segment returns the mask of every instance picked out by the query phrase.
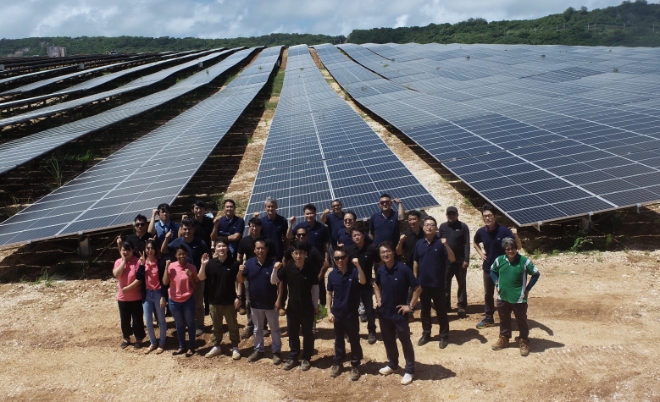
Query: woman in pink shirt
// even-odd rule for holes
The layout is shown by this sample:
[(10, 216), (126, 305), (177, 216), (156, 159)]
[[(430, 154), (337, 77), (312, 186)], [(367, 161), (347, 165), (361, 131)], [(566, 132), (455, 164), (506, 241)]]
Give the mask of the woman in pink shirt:
[[(164, 262), (160, 264), (157, 254), (158, 249), (155, 240), (149, 239), (145, 245), (145, 251), (141, 253), (139, 277), (143, 277), (145, 285), (145, 296), (143, 304), (144, 317), (147, 327), (147, 331), (151, 345), (145, 352), (146, 355), (153, 351), (157, 354), (161, 354), (165, 347), (167, 325), (166, 327), (165, 308), (167, 301), (167, 287), (162, 285), (162, 280), (165, 270), (165, 266)], [(154, 311), (156, 315), (158, 323), (160, 339), (157, 344), (153, 322)]]
[[(169, 286), (169, 308), (174, 319), (179, 341), (179, 349), (171, 353), (175, 355), (186, 353), (187, 358), (191, 356), (195, 353), (195, 301), (193, 296), (193, 292), (198, 281), (197, 271), (195, 266), (187, 262), (187, 250), (185, 246), (181, 245), (176, 250), (175, 256), (177, 261), (170, 263), (168, 260), (163, 277), (163, 286)], [(189, 348), (185, 349), (185, 331), (186, 325), (188, 328)]]
[(143, 317), (141, 286), (141, 281), (136, 280), (139, 266), (139, 259), (133, 255), (134, 248), (132, 244), (128, 242), (123, 242), (121, 250), (121, 258), (116, 261), (113, 270), (113, 276), (118, 279), (118, 291), (117, 296), (122, 334), (124, 339), (120, 347), (125, 348), (130, 344), (130, 340), (131, 335), (135, 335), (135, 341), (134, 348), (139, 349), (145, 336)]

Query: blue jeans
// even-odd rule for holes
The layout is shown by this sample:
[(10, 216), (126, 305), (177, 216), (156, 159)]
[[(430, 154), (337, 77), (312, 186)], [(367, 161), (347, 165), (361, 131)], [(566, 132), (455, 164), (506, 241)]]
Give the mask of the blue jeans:
[(152, 345), (156, 345), (156, 340), (153, 322), (153, 313), (156, 312), (160, 336), (160, 341), (158, 346), (163, 347), (165, 346), (166, 338), (166, 327), (165, 308), (160, 308), (160, 303), (161, 295), (160, 291), (146, 289), (146, 298), (142, 305), (149, 338)]
[(189, 349), (195, 349), (195, 334), (196, 330), (195, 323), (195, 309), (196, 305), (194, 297), (192, 296), (182, 303), (174, 302), (171, 298), (169, 301), (169, 308), (174, 319), (179, 341), (179, 348), (185, 348), (185, 328), (188, 327)]

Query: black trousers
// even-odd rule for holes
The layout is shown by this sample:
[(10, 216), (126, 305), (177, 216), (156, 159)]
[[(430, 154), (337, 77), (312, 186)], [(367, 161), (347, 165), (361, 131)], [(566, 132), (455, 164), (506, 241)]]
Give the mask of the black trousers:
[(122, 334), (125, 339), (128, 339), (131, 335), (135, 336), (136, 341), (142, 341), (146, 336), (143, 318), (143, 309), (141, 300), (136, 301), (118, 301), (118, 304)]
[(511, 313), (514, 313), (519, 332), (520, 339), (527, 340), (529, 335), (529, 329), (527, 319), (527, 315), (528, 303), (520, 303), (514, 304), (501, 300), (497, 300), (497, 307), (500, 320), (500, 335), (511, 339)]
[(451, 295), (452, 281), (455, 276), (458, 288), (457, 290), (458, 308), (465, 310), (467, 306), (467, 290), (466, 283), (467, 269), (462, 268), (463, 261), (457, 261), (453, 263), (446, 262), (447, 271), (446, 269), (445, 282), (446, 304), (448, 311), (451, 307)]
[(335, 334), (335, 349), (334, 364), (340, 365), (343, 360), (346, 356), (346, 349), (344, 336), (347, 335), (351, 349), (351, 366), (358, 366), (363, 356), (363, 351), (360, 344), (359, 329), (359, 322), (358, 315), (354, 314), (353, 316), (344, 317), (340, 318), (335, 316), (334, 328)]
[(305, 312), (295, 311), (290, 308), (287, 312), (287, 324), (289, 336), (289, 349), (290, 347), (289, 359), (296, 360), (300, 354), (301, 345), (299, 335), (302, 327), (303, 344), (302, 357), (303, 360), (310, 360), (314, 349), (314, 335), (312, 330), (314, 319), (314, 311)]
[(431, 320), (431, 312), (432, 302), (435, 309), (440, 326), (440, 338), (447, 338), (449, 333), (449, 325), (445, 303), (445, 294), (444, 287), (422, 287), (421, 300), (421, 317), (423, 333), (430, 335), (432, 327)]
[(490, 271), (483, 271), (484, 294), (485, 304), (485, 318), (492, 321), (495, 311), (495, 304), (494, 299), (495, 285), (490, 275)]
[(398, 338), (402, 345), (405, 362), (405, 373), (414, 374), (415, 368), (415, 358), (414, 349), (410, 337), (411, 333), (407, 317), (404, 319), (390, 320), (381, 316), (379, 320), (381, 329), (381, 334), (386, 351), (388, 362), (388, 366), (393, 369), (398, 369), (399, 354), (396, 341)]

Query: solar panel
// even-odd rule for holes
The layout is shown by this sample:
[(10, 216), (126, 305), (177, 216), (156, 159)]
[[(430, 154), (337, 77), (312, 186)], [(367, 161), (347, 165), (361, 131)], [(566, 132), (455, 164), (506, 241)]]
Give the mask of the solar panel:
[(284, 216), (301, 216), (305, 204), (314, 203), (322, 210), (336, 198), (340, 198), (345, 208), (356, 212), (358, 219), (367, 219), (374, 211), (374, 205), (381, 193), (388, 192), (394, 197), (405, 199), (404, 204), (409, 209), (424, 208), (438, 205), (437, 201), (358, 114), (330, 88), (313, 61), (306, 44), (289, 48), (285, 78), (279, 101), (264, 150), (246, 214), (262, 211), (265, 199), (270, 196), (278, 199), (278, 213)]
[[(207, 61), (215, 59), (225, 54), (230, 51), (218, 51), (182, 64), (174, 66), (134, 80), (118, 88), (106, 91), (96, 94), (38, 109), (0, 120), (0, 127), (18, 123), (41, 117), (48, 116), (66, 111), (74, 108), (110, 97), (119, 95), (155, 84), (178, 72)], [(37, 98), (45, 99), (54, 96), (64, 95), (83, 90), (92, 88), (106, 82), (110, 76), (122, 73), (127, 74), (127, 71), (137, 69), (141, 67), (145, 68), (149, 65), (144, 65), (105, 76), (98, 77), (66, 90), (53, 94), (45, 95)], [(193, 54), (169, 60), (165, 60), (151, 64), (151, 66), (176, 60), (193, 57), (200, 54)], [(4, 105), (25, 101), (20, 99), (20, 101), (8, 102)], [(201, 54), (208, 53), (203, 51)], [(0, 105), (0, 108), (5, 106)]]
[[(0, 246), (127, 225), (139, 213), (145, 214), (160, 203), (173, 201), (267, 81), (280, 55), (281, 47), (264, 49), (255, 61), (222, 91), (205, 100), (153, 131), (121, 149), (65, 185), (0, 224)], [(247, 77), (260, 84), (241, 85), (239, 80)]]
[[(612, 77), (614, 87), (624, 89), (619, 83), (648, 82), (648, 77), (622, 76), (607, 72), (610, 54), (602, 49), (585, 49), (578, 58), (563, 54), (551, 62), (539, 53), (551, 53), (548, 47), (518, 48), (515, 54), (502, 55), (504, 47), (495, 45), (447, 46), (440, 51), (422, 45), (412, 49), (406, 47), (358, 46), (339, 45), (358, 65), (329, 45), (317, 46), (321, 60), (342, 86), (360, 103), (398, 128), (455, 174), (521, 226), (578, 216), (660, 200), (660, 193), (653, 186), (658, 169), (636, 159), (635, 154), (660, 146), (660, 118), (646, 108), (636, 110), (622, 109), (610, 98), (606, 104), (588, 93), (602, 91), (604, 76)], [(625, 96), (623, 102), (660, 100), (660, 85), (649, 83), (648, 87), (634, 86), (643, 96)], [(643, 49), (638, 56), (643, 59), (658, 60), (660, 53), (656, 50)], [(559, 183), (574, 190), (561, 192), (562, 198), (538, 191), (554, 192)], [(634, 52), (627, 48), (616, 60), (628, 64), (625, 57)], [(390, 85), (406, 76), (405, 84), (395, 89)], [(655, 74), (660, 74), (660, 68), (649, 68)]]
[(164, 90), (116, 107), (105, 112), (11, 141), (0, 145), (0, 174), (8, 171), (16, 167), (77, 138), (155, 108), (207, 84), (251, 55), (257, 48), (252, 48), (231, 54), (221, 62), (191, 76)]

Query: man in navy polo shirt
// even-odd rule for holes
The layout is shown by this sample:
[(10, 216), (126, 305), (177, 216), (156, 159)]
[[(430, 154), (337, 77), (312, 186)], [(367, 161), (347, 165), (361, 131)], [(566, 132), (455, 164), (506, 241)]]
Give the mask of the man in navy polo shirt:
[(367, 242), (368, 238), (366, 234), (354, 226), (351, 230), (353, 244), (345, 248), (351, 260), (357, 258), (360, 266), (365, 274), (367, 280), (366, 284), (359, 285), (359, 295), (361, 303), (360, 310), (360, 318), (362, 322), (367, 322), (368, 338), (368, 343), (373, 345), (376, 341), (376, 337), (375, 312), (373, 306), (373, 296), (374, 292), (373, 283), (373, 271), (376, 262), (380, 260), (380, 256), (377, 248), (372, 244)]
[(219, 236), (226, 236), (230, 242), (229, 247), (230, 254), (232, 258), (236, 258), (237, 248), (245, 228), (245, 220), (235, 215), (236, 203), (231, 199), (225, 199), (223, 205), (224, 216), (218, 217), (214, 220), (214, 229), (211, 237), (213, 241)]
[(336, 199), (331, 202), (332, 211), (326, 209), (321, 216), (320, 222), (327, 225), (330, 232), (330, 236), (333, 247), (337, 246), (338, 240), (338, 233), (340, 229), (345, 228), (344, 221), (345, 214), (344, 214), (340, 200)]
[(437, 223), (433, 217), (429, 216), (423, 220), (423, 229), (425, 237), (417, 242), (413, 254), (414, 265), (413, 271), (422, 287), (421, 304), (422, 337), (418, 340), (418, 345), (421, 346), (429, 342), (432, 328), (430, 311), (433, 303), (440, 326), (440, 348), (444, 349), (448, 344), (449, 325), (445, 301), (445, 287), (446, 261), (455, 262), (455, 255), (444, 238), (439, 238), (436, 233)]
[(274, 260), (268, 256), (268, 247), (265, 239), (260, 238), (255, 241), (255, 257), (248, 260), (240, 267), (243, 277), (250, 282), (250, 302), (252, 310), (252, 317), (255, 324), (254, 333), (254, 340), (255, 350), (248, 358), (248, 362), (255, 362), (264, 356), (264, 338), (263, 331), (266, 317), (271, 325), (272, 343), (271, 348), (273, 355), (273, 364), (277, 365), (281, 363), (281, 341), (279, 323), (279, 319), (276, 308), (278, 294), (277, 289), (277, 271), (274, 266), (281, 267), (281, 263)]
[(335, 338), (335, 350), (334, 363), (331, 370), (331, 376), (336, 377), (340, 375), (342, 368), (342, 361), (346, 355), (344, 336), (347, 334), (351, 348), (351, 380), (356, 381), (360, 378), (358, 367), (363, 356), (363, 352), (360, 344), (359, 331), (358, 310), (360, 286), (367, 284), (367, 278), (360, 265), (358, 258), (353, 258), (351, 263), (348, 262), (348, 255), (344, 247), (338, 247), (334, 250), (333, 257), (337, 269), (331, 271), (328, 277), (327, 299), (331, 306), (328, 316), (329, 322), (334, 324)]
[[(411, 269), (401, 262), (396, 261), (393, 242), (385, 241), (379, 245), (380, 258), (383, 263), (377, 270), (374, 288), (379, 309), (381, 332), (389, 363), (378, 371), (383, 375), (389, 375), (399, 370), (398, 362), (399, 354), (396, 343), (397, 337), (401, 343), (406, 363), (405, 370), (401, 383), (405, 385), (412, 383), (415, 365), (415, 358), (413, 346), (410, 338), (411, 334), (407, 315), (411, 313), (422, 291)], [(411, 301), (409, 305), (407, 300), (409, 287), (414, 289)]]
[[(503, 239), (509, 237), (515, 239), (518, 249), (522, 249), (522, 245), (515, 228), (511, 229), (498, 224), (494, 207), (489, 204), (485, 204), (482, 208), (482, 216), (485, 226), (477, 230), (473, 239), (473, 245), (482, 260), (485, 306), (485, 316), (483, 320), (476, 325), (478, 329), (494, 326), (494, 317), (495, 308), (494, 297), (495, 285), (490, 275), (490, 268), (494, 261), (500, 256), (506, 254), (501, 245)], [(479, 245), (483, 244), (483, 248)]]
[[(323, 257), (324, 261), (328, 261), (328, 253), (330, 237), (325, 226), (316, 220), (316, 207), (312, 204), (307, 204), (303, 207), (304, 213), (305, 221), (296, 225), (295, 230), (304, 226), (307, 230), (307, 243), (318, 251)], [(326, 264), (320, 274), (320, 280), (319, 285), (320, 291), (319, 300), (321, 305), (326, 305), (325, 272), (330, 266)], [(291, 239), (293, 235), (292, 227), (297, 217), (293, 216), (290, 219), (290, 225), (287, 232), (287, 238)]]
[[(288, 239), (286, 236), (288, 229), (288, 224), (286, 219), (277, 213), (278, 206), (276, 198), (268, 196), (265, 202), (266, 215), (261, 217), (262, 227), (261, 232), (263, 237), (269, 241), (269, 255), (279, 261), (282, 261), (286, 247), (288, 246)], [(259, 213), (255, 213), (254, 217), (259, 217)]]
[(389, 241), (396, 245), (400, 239), (399, 221), (403, 220), (405, 216), (403, 205), (397, 197), (393, 200), (395, 204), (398, 204), (398, 211), (392, 209), (392, 200), (389, 194), (381, 194), (379, 201), (379, 205), (380, 211), (373, 214), (370, 219), (369, 230), (374, 244), (378, 246), (385, 241)]

